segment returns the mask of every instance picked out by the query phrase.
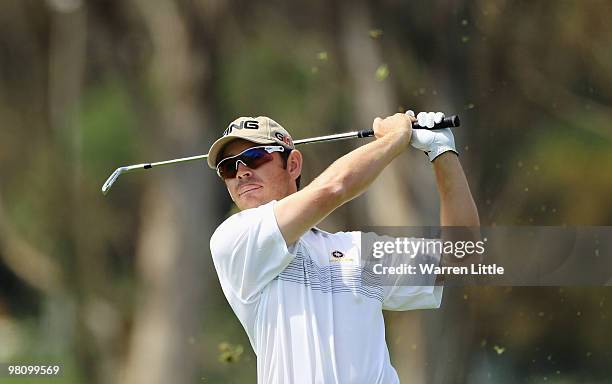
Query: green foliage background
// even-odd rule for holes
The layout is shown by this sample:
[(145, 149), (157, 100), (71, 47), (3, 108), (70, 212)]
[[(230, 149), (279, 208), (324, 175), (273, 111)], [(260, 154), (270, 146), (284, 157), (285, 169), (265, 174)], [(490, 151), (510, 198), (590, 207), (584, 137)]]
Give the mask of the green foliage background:
[[(4, 0), (0, 6), (0, 362), (61, 362), (65, 365), (64, 383), (148, 382), (147, 370), (160, 382), (237, 383), (255, 382), (256, 360), (245, 334), (222, 295), (206, 244), (215, 227), (232, 212), (231, 202), (213, 172), (200, 162), (122, 177), (107, 198), (99, 192), (104, 179), (118, 166), (204, 153), (231, 120), (241, 115), (267, 115), (282, 123), (297, 138), (366, 128), (373, 118), (405, 110), (439, 110), (460, 115), (463, 123), (455, 135), (483, 225), (609, 225), (612, 221), (612, 44), (612, 3), (604, 1), (320, 1), (238, 1), (162, 0), (158, 1)], [(387, 314), (387, 326), (402, 335), (404, 322), (419, 318), (424, 342), (388, 340), (396, 368), (418, 358), (423, 360), (421, 379), (400, 374), (403, 382), (468, 383), (605, 383), (612, 377), (611, 294), (608, 287), (513, 288), (477, 287), (447, 290), (443, 309), (419, 314)], [(304, 147), (306, 162), (303, 185), (358, 142)], [(340, 209), (323, 227), (330, 230), (353, 229), (374, 221), (363, 207), (387, 202), (359, 199)], [(150, 366), (143, 370), (137, 336), (156, 315), (169, 336), (150, 350)], [(427, 189), (414, 210), (433, 223), (436, 195)], [(411, 178), (401, 199), (415, 200), (409, 190), (429, 188)], [(426, 166), (421, 155), (414, 155), (408, 168)], [(0, 382), (39, 383), (44, 379), (4, 379)]]

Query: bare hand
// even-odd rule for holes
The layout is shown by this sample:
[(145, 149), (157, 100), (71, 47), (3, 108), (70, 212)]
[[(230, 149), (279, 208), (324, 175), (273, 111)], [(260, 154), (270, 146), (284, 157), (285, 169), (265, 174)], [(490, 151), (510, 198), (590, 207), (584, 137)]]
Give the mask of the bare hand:
[(412, 133), (412, 123), (417, 120), (414, 116), (398, 113), (383, 119), (378, 117), (374, 120), (373, 125), (374, 134), (377, 139), (380, 139), (386, 136), (395, 136), (399, 139), (404, 140), (409, 144)]

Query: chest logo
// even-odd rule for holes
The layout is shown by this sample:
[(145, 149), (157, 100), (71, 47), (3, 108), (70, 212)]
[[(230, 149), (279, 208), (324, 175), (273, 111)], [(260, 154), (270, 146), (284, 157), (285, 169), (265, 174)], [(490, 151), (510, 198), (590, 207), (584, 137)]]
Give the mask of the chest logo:
[(337, 250), (335, 250), (331, 253), (334, 258), (341, 258), (345, 255), (343, 253)]

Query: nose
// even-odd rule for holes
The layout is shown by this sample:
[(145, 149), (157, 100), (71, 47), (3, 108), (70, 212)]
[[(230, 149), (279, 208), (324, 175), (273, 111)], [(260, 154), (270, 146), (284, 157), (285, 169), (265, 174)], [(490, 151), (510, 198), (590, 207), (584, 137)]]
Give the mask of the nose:
[(238, 179), (242, 179), (244, 177), (250, 177), (252, 174), (252, 170), (247, 166), (246, 166), (244, 162), (238, 160), (237, 165), (237, 171), (236, 176)]

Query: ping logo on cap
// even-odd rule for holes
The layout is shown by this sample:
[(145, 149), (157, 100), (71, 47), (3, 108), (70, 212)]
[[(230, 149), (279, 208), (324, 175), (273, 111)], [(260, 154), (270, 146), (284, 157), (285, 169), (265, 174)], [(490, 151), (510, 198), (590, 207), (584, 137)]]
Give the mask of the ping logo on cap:
[(293, 145), (292, 141), (290, 137), (285, 135), (280, 132), (277, 132), (274, 134), (277, 139), (283, 142), (288, 145), (288, 146), (293, 147)]
[(227, 129), (223, 132), (223, 136), (227, 136), (229, 134), (235, 129), (259, 129), (259, 122), (256, 120), (244, 120), (239, 123), (240, 124), (232, 123), (230, 124)]

